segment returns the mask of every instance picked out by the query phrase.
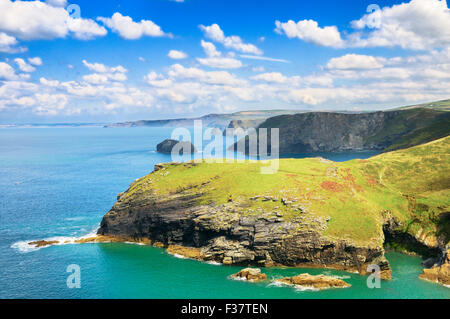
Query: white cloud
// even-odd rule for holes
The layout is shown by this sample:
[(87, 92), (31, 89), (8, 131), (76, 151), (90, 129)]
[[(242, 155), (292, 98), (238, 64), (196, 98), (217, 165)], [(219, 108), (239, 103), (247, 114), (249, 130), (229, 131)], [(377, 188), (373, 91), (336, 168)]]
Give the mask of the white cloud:
[(68, 102), (67, 96), (63, 94), (59, 94), (37, 93), (36, 92), (35, 97), (38, 104), (34, 109), (34, 113), (35, 112), (40, 115), (51, 115), (53, 116), (59, 114), (66, 106)]
[[(349, 40), (349, 45), (357, 47), (389, 47), (398, 46), (405, 49), (422, 50), (428, 50), (434, 48), (441, 48), (450, 45), (450, 11), (445, 0), (413, 0), (408, 3), (404, 3), (390, 7), (386, 7), (381, 10), (365, 15), (360, 19), (352, 22), (352, 26), (357, 29), (364, 31), (365, 27), (371, 29), (368, 33), (355, 33)], [(376, 23), (378, 28), (374, 28), (374, 20)]]
[(23, 60), (24, 59), (19, 58), (14, 59), (14, 60), (18, 66), (21, 71), (26, 72), (28, 73), (33, 72), (36, 70), (34, 67), (27, 63)]
[(4, 79), (9, 80), (16, 79), (17, 76), (14, 69), (9, 64), (2, 62), (0, 62), (0, 79)]
[(9, 53), (15, 53), (22, 52), (26, 51), (26, 49), (22, 47), (17, 47), (15, 46), (19, 43), (18, 42), (15, 37), (10, 36), (3, 32), (0, 32), (0, 52)]
[(240, 52), (253, 54), (260, 55), (264, 53), (253, 44), (245, 44), (239, 36), (225, 36), (224, 32), (221, 30), (220, 26), (216, 24), (212, 24), (211, 26), (200, 25), (200, 29), (202, 30), (207, 38), (219, 43), (223, 44), (226, 48), (233, 49)]
[(41, 58), (39, 57), (34, 57), (32, 58), (28, 58), (28, 62), (32, 65), (37, 66), (41, 66), (43, 63)]
[(174, 50), (170, 50), (168, 54), (168, 57), (172, 59), (183, 59), (187, 58), (187, 54), (182, 51)]
[(143, 57), (138, 57), (138, 60), (142, 62), (146, 62), (146, 59)]
[(221, 52), (217, 51), (217, 50), (213, 43), (202, 40), (201, 44), (207, 57), (208, 58), (197, 58), (197, 61), (203, 65), (213, 68), (231, 69), (238, 68), (242, 67), (242, 63), (238, 60), (231, 57), (223, 57)]
[(82, 77), (85, 82), (92, 84), (105, 84), (112, 80), (113, 81), (126, 81), (128, 77), (124, 74), (129, 71), (121, 65), (114, 67), (110, 67), (100, 63), (90, 63), (83, 59), (83, 63), (87, 68), (96, 73), (85, 75)]
[(0, 30), (10, 35), (22, 40), (65, 38), (69, 34), (79, 39), (87, 40), (100, 36), (105, 36), (107, 33), (106, 29), (100, 26), (91, 19), (74, 19), (70, 17), (68, 12), (63, 7), (55, 7), (40, 1), (20, 1), (0, 0)]
[(261, 74), (251, 77), (251, 79), (259, 81), (263, 81), (271, 83), (285, 83), (287, 79), (288, 78), (278, 72), (273, 72), (269, 73), (265, 73)]
[(341, 57), (335, 58), (330, 59), (326, 67), (329, 69), (350, 70), (369, 69), (378, 69), (384, 67), (382, 62), (387, 59), (381, 58), (377, 58), (372, 56), (352, 54), (348, 54)]
[(153, 21), (147, 20), (142, 20), (139, 22), (134, 22), (130, 16), (124, 16), (118, 12), (115, 12), (111, 18), (99, 17), (97, 19), (102, 22), (108, 27), (125, 39), (132, 40), (141, 38), (143, 36), (157, 37), (168, 36), (172, 36), (163, 32), (160, 26), (156, 25)]
[(90, 63), (85, 60), (82, 60), (83, 64), (90, 70), (99, 73), (125, 73), (129, 71), (121, 65), (119, 65), (115, 67), (110, 67), (100, 63)]
[(197, 80), (203, 82), (211, 84), (224, 85), (233, 85), (240, 84), (244, 81), (238, 79), (233, 75), (228, 72), (224, 71), (212, 71), (208, 72), (197, 68), (186, 68), (180, 64), (172, 65), (168, 73), (170, 77), (174, 78), (189, 79)]
[(296, 23), (290, 19), (288, 22), (284, 23), (277, 21), (275, 22), (276, 26), (275, 31), (280, 34), (285, 34), (289, 38), (296, 38), (319, 45), (324, 46), (328, 46), (336, 48), (340, 48), (344, 46), (344, 43), (336, 26), (328, 26), (321, 28), (316, 21), (312, 20), (303, 20)]
[(212, 57), (208, 58), (198, 58), (197, 61), (204, 65), (212, 68), (233, 69), (242, 67), (242, 63), (238, 60), (231, 58), (222, 57), (214, 58), (216, 57)]
[(168, 87), (172, 85), (172, 81), (170, 79), (166, 79), (161, 75), (153, 71), (151, 71), (145, 76), (144, 77), (144, 81), (150, 85), (156, 87), (165, 88), (163, 87)]
[(318, 23), (313, 20), (303, 20), (296, 23), (290, 19), (286, 24), (276, 20), (276, 32), (285, 35), (290, 38), (296, 38), (319, 45), (336, 48), (362, 47), (400, 47), (404, 49), (421, 50), (430, 50), (438, 48), (447, 48), (450, 44), (450, 11), (446, 0), (410, 0), (412, 1), (384, 8), (365, 15), (359, 20), (352, 21), (351, 25), (356, 30), (347, 34), (344, 39), (336, 26), (319, 27)]
[(40, 83), (45, 86), (54, 87), (58, 87), (60, 84), (60, 82), (56, 80), (48, 80), (45, 78), (41, 77), (40, 79)]

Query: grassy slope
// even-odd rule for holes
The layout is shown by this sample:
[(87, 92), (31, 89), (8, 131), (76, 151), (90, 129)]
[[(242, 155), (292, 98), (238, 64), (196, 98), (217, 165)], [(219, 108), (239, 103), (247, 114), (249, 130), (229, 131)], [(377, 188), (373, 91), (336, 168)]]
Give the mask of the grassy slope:
[(397, 109), (406, 109), (419, 108), (417, 107), (423, 108), (427, 108), (436, 110), (449, 111), (450, 111), (450, 99), (446, 100), (444, 100), (427, 103), (416, 105), (401, 107)]
[(423, 236), (435, 234), (439, 214), (450, 211), (450, 136), (430, 143), (404, 150), (387, 153), (365, 160), (355, 160), (343, 163), (336, 163), (318, 158), (308, 159), (280, 159), (280, 169), (275, 175), (260, 175), (261, 163), (251, 162), (229, 164), (211, 163), (175, 165), (166, 165), (167, 169), (145, 176), (132, 185), (126, 197), (129, 201), (150, 189), (158, 194), (165, 195), (187, 192), (202, 194), (198, 203), (226, 203), (230, 197), (244, 208), (241, 214), (261, 214), (256, 210), (261, 207), (265, 212), (277, 211), (283, 213), (283, 218), (287, 219), (302, 213), (297, 209), (289, 208), (279, 202), (250, 201), (250, 197), (258, 195), (270, 195), (278, 198), (295, 199), (310, 217), (330, 217), (325, 234), (331, 237), (348, 238), (356, 242), (365, 244), (380, 240), (382, 231), (383, 215), (388, 211), (402, 221), (405, 231), (415, 235), (421, 232)]

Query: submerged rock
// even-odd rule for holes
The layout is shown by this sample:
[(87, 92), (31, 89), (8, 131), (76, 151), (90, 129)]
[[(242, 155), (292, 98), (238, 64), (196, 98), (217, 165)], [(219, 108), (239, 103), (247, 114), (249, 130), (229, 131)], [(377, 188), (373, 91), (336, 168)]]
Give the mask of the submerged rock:
[(305, 273), (306, 274), (301, 274), (297, 276), (291, 277), (287, 277), (280, 279), (274, 280), (277, 282), (289, 285), (318, 289), (323, 290), (321, 289), (340, 288), (346, 288), (351, 286), (351, 285), (340, 279), (334, 277), (322, 275), (318, 275), (316, 276)]
[(260, 272), (262, 271), (258, 268), (246, 268), (231, 276), (233, 278), (239, 280), (247, 280), (251, 282), (257, 282), (267, 280), (267, 276), (264, 274)]
[(180, 148), (179, 149), (179, 154), (188, 154), (197, 153), (197, 150), (191, 142), (183, 141), (179, 141), (171, 139), (167, 139), (157, 145), (157, 152), (167, 154), (171, 154), (174, 147)]
[(44, 247), (61, 243), (58, 241), (54, 241), (38, 240), (40, 241), (36, 241), (28, 243), (28, 244), (36, 247), (37, 248)]

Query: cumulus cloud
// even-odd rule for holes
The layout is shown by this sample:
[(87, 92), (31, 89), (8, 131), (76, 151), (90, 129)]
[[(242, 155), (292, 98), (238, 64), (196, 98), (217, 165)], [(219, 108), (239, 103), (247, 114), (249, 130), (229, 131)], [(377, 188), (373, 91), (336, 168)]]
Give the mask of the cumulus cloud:
[(273, 72), (269, 73), (265, 73), (259, 74), (255, 76), (251, 77), (251, 79), (259, 81), (263, 81), (271, 83), (285, 83), (287, 79), (287, 77), (286, 77), (279, 72)]
[(275, 31), (280, 34), (285, 34), (289, 38), (296, 38), (319, 45), (323, 46), (327, 46), (336, 48), (340, 48), (344, 46), (344, 42), (341, 37), (340, 33), (336, 26), (328, 26), (321, 28), (316, 21), (312, 20), (303, 20), (296, 23), (292, 20), (283, 23), (279, 21), (275, 21), (276, 27)]
[(223, 44), (226, 48), (231, 49), (245, 53), (255, 54), (257, 55), (261, 55), (264, 53), (258, 48), (252, 44), (245, 44), (239, 36), (225, 36), (224, 32), (223, 32), (218, 24), (213, 24), (209, 26), (200, 25), (200, 29), (204, 32), (205, 37), (213, 41)]
[(35, 67), (34, 67), (23, 60), (24, 59), (19, 58), (14, 59), (14, 60), (18, 66), (21, 71), (26, 72), (28, 73), (33, 72), (36, 70)]
[(230, 85), (242, 83), (242, 80), (237, 79), (236, 77), (228, 72), (224, 71), (211, 71), (207, 72), (198, 68), (186, 68), (180, 64), (172, 65), (168, 73), (170, 77), (176, 78), (197, 80), (203, 82), (211, 84), (224, 85)]
[(160, 26), (159, 26), (150, 20), (142, 20), (139, 22), (134, 22), (132, 18), (128, 16), (124, 16), (120, 13), (116, 11), (111, 18), (101, 17), (96, 18), (105, 24), (109, 28), (120, 35), (123, 39), (133, 40), (138, 39), (144, 36), (157, 37), (168, 36), (172, 35), (164, 33)]
[(390, 7), (386, 7), (381, 10), (365, 15), (360, 19), (352, 22), (352, 26), (357, 30), (372, 29), (366, 33), (357, 33), (349, 38), (349, 45), (357, 47), (389, 47), (398, 46), (405, 49), (422, 50), (427, 50), (431, 48), (441, 48), (450, 45), (450, 9), (448, 8), (446, 0), (413, 0), (408, 3), (404, 3)]
[(92, 20), (83, 18), (75, 19), (71, 18), (66, 10), (61, 7), (56, 7), (40, 1), (20, 1), (0, 0), (0, 31), (7, 33), (9, 35), (21, 40), (51, 39), (58, 38), (64, 38), (69, 35), (79, 39), (87, 40), (106, 35), (107, 31), (104, 27), (100, 26)]
[(17, 76), (14, 69), (8, 64), (4, 62), (0, 62), (0, 79), (4, 79), (8, 80), (15, 79)]
[[(27, 79), (30, 77), (29, 74), (17, 74), (13, 67), (7, 63), (3, 62), (0, 62), (0, 79), (7, 80), (14, 80)], [(24, 61), (21, 59), (20, 59), (20, 60)]]
[(203, 65), (213, 68), (232, 69), (238, 68), (242, 67), (242, 62), (232, 57), (226, 57), (222, 56), (222, 53), (218, 51), (213, 43), (202, 40), (201, 45), (204, 51), (208, 58), (197, 58), (197, 61)]
[(112, 80), (113, 81), (126, 81), (128, 77), (124, 74), (129, 71), (121, 65), (114, 67), (110, 67), (100, 63), (90, 63), (83, 59), (83, 64), (91, 71), (96, 73), (85, 75), (82, 77), (84, 81), (93, 84), (105, 84)]
[(170, 50), (168, 54), (168, 57), (172, 59), (183, 59), (187, 58), (187, 54), (182, 51), (174, 50)]
[(276, 33), (284, 34), (289, 38), (296, 38), (322, 46), (337, 48), (389, 47), (400, 47), (404, 49), (421, 50), (430, 50), (438, 48), (445, 48), (450, 45), (450, 11), (446, 0), (412, 0), (409, 2), (384, 8), (365, 15), (358, 20), (352, 21), (351, 25), (355, 31), (348, 33), (343, 39), (337, 27), (333, 26), (320, 27), (317, 21), (311, 20), (303, 20), (296, 23), (292, 20), (285, 22), (276, 21)]
[(32, 58), (28, 58), (28, 62), (32, 65), (37, 66), (41, 66), (43, 63), (41, 58), (39, 57), (34, 57)]
[(17, 47), (18, 42), (15, 37), (10, 36), (3, 32), (0, 32), (0, 52), (7, 53), (15, 53), (22, 52), (26, 51), (26, 48), (21, 47)]
[(83, 63), (89, 70), (100, 73), (114, 73), (118, 72), (119, 73), (125, 73), (129, 71), (121, 65), (119, 65), (115, 67), (110, 67), (100, 63), (90, 63), (83, 59)]
[(329, 69), (350, 70), (367, 69), (378, 69), (383, 67), (383, 61), (387, 59), (381, 58), (377, 58), (372, 56), (352, 54), (348, 54), (341, 57), (336, 58), (332, 58), (328, 63), (326, 67)]

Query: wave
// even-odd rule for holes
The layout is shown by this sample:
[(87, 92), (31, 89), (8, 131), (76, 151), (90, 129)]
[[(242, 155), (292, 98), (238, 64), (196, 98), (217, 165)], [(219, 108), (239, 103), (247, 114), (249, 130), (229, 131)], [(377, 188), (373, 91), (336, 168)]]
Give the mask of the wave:
[[(20, 241), (13, 243), (10, 247), (17, 250), (22, 253), (27, 253), (35, 251), (52, 246), (58, 246), (72, 244), (76, 244), (77, 241), (94, 237), (97, 235), (97, 227), (96, 229), (85, 235), (77, 237), (65, 236), (56, 236), (43, 239), (33, 240)], [(55, 242), (55, 243), (48, 245), (40, 247), (36, 247), (35, 245), (30, 245), (31, 242), (39, 241), (41, 240), (51, 242)]]
[(171, 255), (175, 257), (175, 258), (184, 259), (188, 259), (188, 258), (182, 255), (178, 254), (174, 253), (176, 254), (169, 254)]
[(290, 287), (294, 288), (294, 290), (298, 292), (309, 291), (320, 291), (320, 289), (309, 286), (305, 286), (290, 284), (285, 283), (278, 281), (274, 280), (276, 281), (272, 281), (269, 285), (268, 283), (268, 287), (272, 286), (275, 287)]

